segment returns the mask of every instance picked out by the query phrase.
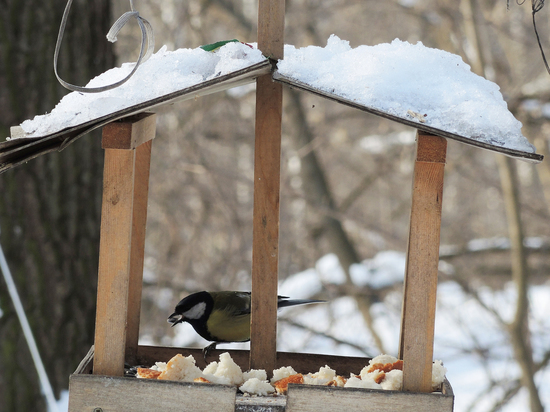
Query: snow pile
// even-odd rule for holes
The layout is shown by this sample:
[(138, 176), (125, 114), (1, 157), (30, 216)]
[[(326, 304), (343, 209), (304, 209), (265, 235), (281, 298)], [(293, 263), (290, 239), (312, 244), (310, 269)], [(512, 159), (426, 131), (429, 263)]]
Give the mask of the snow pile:
[(459, 56), (440, 50), (426, 47), (420, 42), (413, 44), (396, 39), (392, 43), (351, 48), (349, 42), (332, 35), (324, 48), (313, 46), (297, 49), (293, 46), (286, 45), (284, 59), (278, 62), (278, 73), (325, 92), (331, 93), (365, 106), (396, 116), (418, 122), (449, 132), (497, 146), (533, 153), (535, 149), (521, 133), (522, 124), (510, 113), (497, 85), (471, 72), (469, 67)]
[[(170, 51), (164, 46), (139, 67), (135, 74), (123, 85), (105, 92), (84, 94), (77, 92), (68, 93), (49, 114), (36, 116), (31, 120), (26, 120), (21, 125), (27, 137), (41, 137), (71, 127), (76, 126), (126, 108), (172, 93), (253, 65), (265, 60), (260, 51), (243, 43), (231, 42), (213, 52), (207, 52), (200, 48)], [(98, 87), (111, 84), (124, 78), (132, 71), (135, 63), (125, 63), (120, 67), (111, 69), (91, 80), (86, 87)]]

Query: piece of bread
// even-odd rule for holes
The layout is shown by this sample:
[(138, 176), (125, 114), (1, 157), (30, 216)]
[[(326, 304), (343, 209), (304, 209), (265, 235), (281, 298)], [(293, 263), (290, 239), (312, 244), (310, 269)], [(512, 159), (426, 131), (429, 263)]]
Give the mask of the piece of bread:
[(194, 382), (201, 383), (211, 383), (211, 382), (203, 377), (199, 377), (194, 379)]
[(291, 375), (287, 377), (277, 381), (274, 384), (276, 390), (278, 394), (286, 394), (288, 389), (288, 384), (293, 383), (299, 384), (303, 384), (304, 382), (304, 378), (302, 374), (294, 374), (296, 375)]
[(137, 378), (154, 379), (158, 379), (158, 378), (161, 373), (160, 371), (152, 370), (154, 369), (144, 368), (137, 368), (137, 372), (136, 376)]

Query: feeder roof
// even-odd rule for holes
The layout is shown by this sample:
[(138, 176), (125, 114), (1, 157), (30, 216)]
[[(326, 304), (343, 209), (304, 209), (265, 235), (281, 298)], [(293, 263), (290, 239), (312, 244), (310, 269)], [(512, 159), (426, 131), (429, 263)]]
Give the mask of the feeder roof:
[[(297, 49), (293, 46), (285, 46), (285, 58), (279, 62), (273, 76), (275, 80), (338, 102), (436, 135), (532, 162), (540, 162), (543, 158), (521, 133), (521, 123), (510, 113), (497, 85), (473, 73), (460, 57), (447, 52), (426, 47), (421, 43), (413, 44), (396, 40), (389, 44), (351, 48), (349, 43), (332, 35), (324, 48), (313, 46)], [(207, 52), (201, 48), (170, 51), (163, 47), (141, 66), (130, 80), (119, 87), (105, 92), (86, 94), (75, 92), (66, 95), (50, 113), (36, 117), (12, 128), (11, 138), (0, 144), (0, 173), (10, 168), (46, 153), (60, 149), (92, 130), (118, 119), (166, 105), (249, 83), (259, 76), (269, 73), (272, 66), (259, 50), (246, 44), (231, 42), (213, 52)], [(87, 87), (96, 87), (112, 83), (124, 77), (132, 70), (133, 64), (123, 64), (120, 68), (111, 69), (90, 81)]]
[(285, 46), (284, 60), (279, 61), (273, 78), (295, 88), (302, 89), (352, 107), (411, 126), (426, 132), (533, 162), (541, 162), (542, 156), (535, 153), (535, 148), (521, 133), (522, 124), (510, 113), (497, 84), (471, 72), (469, 67), (459, 56), (440, 50), (426, 47), (420, 42), (416, 44), (395, 40), (391, 43), (351, 48), (348, 42), (332, 35), (324, 48), (312, 46), (297, 49), (293, 46)]
[[(116, 88), (104, 92), (86, 94), (78, 92), (72, 92), (63, 97), (50, 113), (36, 116), (11, 129), (11, 138), (0, 144), (0, 173), (43, 154), (62, 149), (75, 140), (91, 131), (115, 120), (177, 102), (195, 98), (253, 82), (259, 76), (271, 73), (271, 64), (258, 50), (246, 44), (232, 42), (213, 52), (208, 52), (200, 48), (192, 49), (181, 49), (171, 52), (164, 46), (148, 60), (141, 65), (134, 75), (127, 82)], [(86, 87), (97, 87), (110, 84), (125, 77), (133, 69), (133, 64), (123, 64), (122, 67), (111, 69), (91, 80)]]

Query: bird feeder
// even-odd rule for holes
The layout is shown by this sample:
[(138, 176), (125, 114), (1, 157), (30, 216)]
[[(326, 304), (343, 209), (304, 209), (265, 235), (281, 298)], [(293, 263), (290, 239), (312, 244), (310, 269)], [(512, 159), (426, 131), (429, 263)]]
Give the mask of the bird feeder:
[[(148, 411), (152, 410), (227, 411), (244, 410), (297, 411), (337, 410), (356, 411), (452, 411), (454, 396), (449, 382), (445, 380), (440, 392), (432, 393), (431, 380), (443, 183), (447, 138), (533, 162), (541, 162), (542, 156), (494, 145), (381, 111), (278, 73), (267, 58), (246, 68), (114, 112), (87, 122), (42, 136), (27, 137), (19, 126), (12, 129), (12, 139), (0, 144), (0, 173), (45, 153), (60, 149), (91, 130), (99, 127), (103, 129), (102, 146), (105, 151), (95, 343), (70, 379), (69, 411)], [(281, 132), (283, 86), (287, 85), (418, 129), (404, 292), (399, 357), (404, 360), (402, 392), (361, 389), (291, 385), (286, 398), (246, 398), (236, 396), (236, 388), (231, 386), (138, 379), (124, 377), (124, 364), (152, 364), (157, 361), (167, 361), (176, 354), (194, 355), (198, 367), (205, 367), (200, 349), (142, 346), (138, 345), (150, 157), (155, 131), (156, 116), (153, 112), (158, 107), (256, 81), (256, 101), (251, 325), (250, 351), (238, 350), (228, 351), (240, 368), (272, 370), (282, 366), (292, 366), (301, 373), (314, 372), (327, 364), (341, 375), (357, 374), (369, 361), (363, 358), (276, 352)], [(284, 0), (261, 0), (259, 4), (258, 45), (263, 54), (275, 60), (283, 58)]]

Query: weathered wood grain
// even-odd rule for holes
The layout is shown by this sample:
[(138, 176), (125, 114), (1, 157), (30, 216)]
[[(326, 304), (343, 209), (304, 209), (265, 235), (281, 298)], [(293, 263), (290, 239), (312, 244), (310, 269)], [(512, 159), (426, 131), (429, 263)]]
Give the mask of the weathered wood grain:
[(134, 197), (134, 178), (135, 150), (106, 149), (105, 153), (103, 198), (101, 224), (100, 249), (96, 318), (94, 373), (102, 375), (122, 376), (125, 356), (126, 327), (128, 308), (128, 299), (130, 260), (130, 251), (132, 228), (132, 213)]
[[(127, 330), (126, 340), (125, 359), (130, 364), (134, 363), (137, 355), (137, 349), (138, 345), (141, 307), (141, 302), (143, 279), (143, 272), (145, 248), (145, 238), (147, 215), (148, 194), (152, 140), (150, 140), (136, 147), (134, 191), (134, 205), (132, 223), (132, 240), (130, 258), (130, 275), (128, 295)], [(155, 129), (150, 130), (154, 137)]]
[(415, 164), (410, 225), (404, 291), (400, 346), (400, 357), (404, 360), (403, 375), (403, 390), (415, 392), (431, 392), (432, 388), (431, 384), (434, 330), (438, 271), (441, 216), (446, 145), (446, 140), (440, 137), (419, 133), (417, 143), (417, 158)]
[[(279, 219), (280, 171), (282, 104), (282, 84), (273, 82), (270, 74), (257, 78), (256, 99), (255, 151), (254, 178), (253, 246), (252, 269), (251, 335), (250, 368), (273, 370), (276, 363), (277, 291), (278, 283)], [(285, 6), (284, 0), (261, 0), (259, 4), (258, 27), (258, 45), (263, 54), (274, 59), (283, 59), (284, 14)]]
[(127, 150), (134, 149), (144, 143), (154, 139), (156, 131), (156, 115), (153, 113), (144, 112), (116, 121), (114, 121), (104, 126), (103, 131), (102, 144), (102, 148), (107, 149), (125, 149)]
[(141, 114), (123, 121), (104, 127), (102, 145), (105, 149), (104, 177), (98, 282), (95, 341), (94, 374), (116, 376), (122, 376), (124, 372), (124, 363), (127, 351), (130, 358), (135, 358), (139, 331), (145, 228), (146, 221), (151, 141), (155, 135), (155, 115)]
[(349, 388), (302, 385), (291, 384), (288, 391), (286, 412), (308, 412), (331, 411), (362, 412), (453, 412), (453, 396), (436, 393), (429, 394)]
[(233, 386), (179, 382), (105, 376), (87, 375), (71, 375), (70, 382), (69, 412), (91, 412), (98, 410), (105, 412), (119, 412), (123, 411), (144, 412), (156, 411), (171, 412), (180, 412), (184, 411), (195, 412), (235, 412), (236, 387)]

